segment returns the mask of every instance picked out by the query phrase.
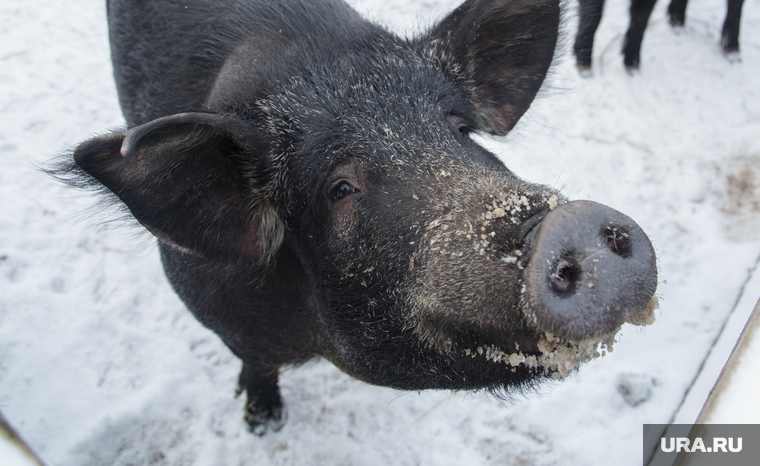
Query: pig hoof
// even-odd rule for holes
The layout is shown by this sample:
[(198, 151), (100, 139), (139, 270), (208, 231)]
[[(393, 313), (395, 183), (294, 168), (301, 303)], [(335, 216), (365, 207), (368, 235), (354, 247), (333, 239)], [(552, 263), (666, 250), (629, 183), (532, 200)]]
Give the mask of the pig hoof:
[(593, 72), (590, 64), (586, 65), (587, 64), (582, 64), (578, 63), (576, 67), (581, 78), (589, 78), (593, 77)]
[(278, 432), (285, 425), (286, 417), (282, 405), (272, 406), (258, 406), (254, 403), (249, 403), (245, 409), (245, 414), (244, 418), (248, 426), (248, 430), (252, 433), (258, 436), (262, 436), (269, 431)]
[(669, 24), (678, 32), (684, 27), (685, 23), (685, 15), (681, 13), (670, 13), (668, 20)]

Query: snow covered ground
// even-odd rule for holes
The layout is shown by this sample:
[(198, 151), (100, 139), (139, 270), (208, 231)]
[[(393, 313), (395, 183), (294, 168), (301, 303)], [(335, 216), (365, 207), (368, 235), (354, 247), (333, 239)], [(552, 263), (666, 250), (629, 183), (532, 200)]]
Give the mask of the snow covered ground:
[[(98, 228), (88, 199), (48, 179), (34, 167), (92, 135), (123, 125), (112, 80), (103, 0), (0, 0), (0, 410), (47, 463), (62, 466), (111, 465), (582, 465), (641, 465), (642, 424), (671, 421), (731, 312), (746, 313), (760, 295), (757, 276), (751, 277), (760, 255), (760, 0), (745, 0), (741, 34), (741, 63), (729, 63), (717, 46), (726, 5), (724, 0), (691, 0), (685, 29), (674, 32), (665, 19), (666, 1), (657, 4), (644, 40), (641, 72), (632, 78), (624, 72), (618, 51), (627, 22), (628, 0), (609, 0), (596, 40), (593, 79), (578, 78), (569, 49), (556, 66), (551, 86), (506, 141), (484, 141), (521, 177), (561, 188), (569, 197), (603, 202), (633, 217), (651, 237), (659, 256), (661, 306), (655, 324), (645, 329), (625, 326), (612, 354), (588, 364), (571, 378), (505, 404), (485, 394), (407, 393), (362, 384), (323, 362), (285, 371), (281, 379), (289, 420), (283, 431), (260, 438), (247, 434), (242, 420), (243, 398), (233, 398), (240, 363), (216, 337), (193, 320), (166, 283), (151, 239), (137, 232)], [(457, 0), (361, 0), (356, 7), (400, 32), (415, 30), (456, 6)], [(684, 403), (677, 419), (694, 421), (702, 401)], [(572, 42), (574, 19), (570, 13), (568, 43)]]

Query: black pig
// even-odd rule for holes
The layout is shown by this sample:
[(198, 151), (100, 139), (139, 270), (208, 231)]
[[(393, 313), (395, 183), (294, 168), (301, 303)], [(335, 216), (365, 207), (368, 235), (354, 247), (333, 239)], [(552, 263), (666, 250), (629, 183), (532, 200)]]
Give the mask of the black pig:
[[(594, 36), (601, 19), (605, 0), (579, 0), (579, 24), (574, 46), (577, 67), (584, 75), (590, 71)], [(641, 46), (645, 30), (656, 0), (631, 0), (630, 13), (630, 23), (624, 39), (623, 46), (624, 64), (627, 70), (631, 72), (639, 68)], [(721, 45), (725, 54), (735, 53), (739, 51), (739, 27), (742, 7), (744, 0), (727, 0), (728, 6), (721, 37)], [(674, 26), (683, 26), (685, 21), (685, 13), (687, 0), (671, 0), (668, 9), (669, 23)]]
[(558, 0), (468, 0), (425, 34), (405, 40), (362, 18), (340, 0), (143, 0), (113, 0), (107, 3), (113, 64), (121, 106), (129, 128), (83, 142), (59, 175), (78, 185), (98, 188), (123, 206), (158, 239), (166, 276), (192, 313), (219, 336), (243, 362), (239, 389), (247, 391), (246, 421), (259, 434), (282, 426), (283, 414), (278, 384), (279, 368), (322, 356), (350, 375), (369, 383), (404, 389), (510, 389), (544, 377), (560, 377), (595, 355), (598, 344), (611, 338), (624, 322), (641, 323), (650, 319), (657, 280), (654, 251), (642, 230), (625, 215), (592, 202), (568, 202), (558, 191), (519, 179), (498, 160), (468, 137), (474, 131), (504, 136), (530, 106), (552, 62), (560, 16)]

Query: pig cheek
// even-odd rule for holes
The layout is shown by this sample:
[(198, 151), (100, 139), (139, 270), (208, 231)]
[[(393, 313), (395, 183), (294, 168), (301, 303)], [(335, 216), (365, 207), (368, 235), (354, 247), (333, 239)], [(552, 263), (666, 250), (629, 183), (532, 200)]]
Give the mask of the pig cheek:
[(469, 242), (450, 243), (448, 248), (431, 247), (423, 254), (427, 259), (419, 266), (420, 272), (416, 284), (409, 294), (411, 302), (413, 329), (425, 344), (442, 352), (450, 352), (457, 333), (466, 331), (479, 339), (496, 340), (506, 344), (508, 337), (523, 327), (522, 315), (520, 311), (522, 273), (516, 264), (475, 250)]

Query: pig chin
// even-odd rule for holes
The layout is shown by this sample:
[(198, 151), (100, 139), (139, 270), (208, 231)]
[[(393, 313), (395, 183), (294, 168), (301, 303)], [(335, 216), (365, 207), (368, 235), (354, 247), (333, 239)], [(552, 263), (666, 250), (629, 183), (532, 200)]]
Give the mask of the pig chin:
[[(470, 309), (471, 319), (460, 320), (461, 313), (445, 307), (431, 307), (440, 304), (433, 295), (416, 295), (414, 302), (416, 309), (413, 329), (424, 345), (454, 360), (459, 360), (468, 365), (503, 364), (513, 372), (527, 372), (539, 376), (561, 379), (569, 375), (583, 364), (613, 351), (614, 342), (622, 324), (605, 334), (577, 340), (563, 338), (537, 326), (533, 314), (523, 309), (522, 304), (515, 308)], [(650, 316), (657, 305), (657, 300), (654, 296), (648, 310)], [(505, 322), (496, 323), (493, 316), (501, 316)], [(634, 323), (647, 326), (652, 320)], [(449, 314), (442, 318), (439, 314)]]
[(521, 309), (521, 300), (519, 296), (512, 297), (516, 303), (513, 307), (498, 307), (497, 302), (468, 302), (469, 308), (455, 307), (438, 293), (422, 293), (414, 296), (415, 316), (413, 329), (424, 345), (452, 360), (459, 360), (459, 365), (475, 367), (494, 364), (505, 365), (508, 370), (559, 379), (568, 375), (583, 363), (599, 357), (611, 351), (618, 328), (604, 336), (576, 341), (566, 340), (535, 326), (534, 322)]

